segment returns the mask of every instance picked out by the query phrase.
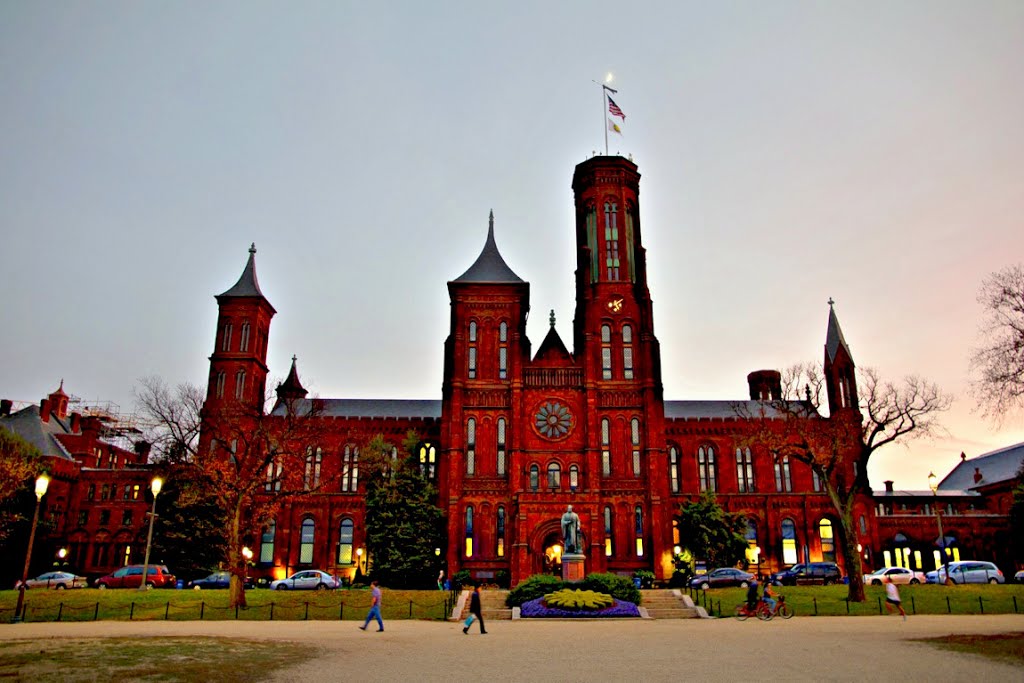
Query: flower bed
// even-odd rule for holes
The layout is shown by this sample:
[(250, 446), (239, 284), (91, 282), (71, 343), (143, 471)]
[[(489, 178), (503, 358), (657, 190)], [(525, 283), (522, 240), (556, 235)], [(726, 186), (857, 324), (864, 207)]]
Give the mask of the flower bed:
[(571, 610), (549, 607), (545, 603), (544, 598), (538, 598), (522, 603), (520, 615), (523, 618), (612, 618), (639, 617), (640, 615), (637, 605), (625, 601), (615, 600), (612, 606), (597, 610)]

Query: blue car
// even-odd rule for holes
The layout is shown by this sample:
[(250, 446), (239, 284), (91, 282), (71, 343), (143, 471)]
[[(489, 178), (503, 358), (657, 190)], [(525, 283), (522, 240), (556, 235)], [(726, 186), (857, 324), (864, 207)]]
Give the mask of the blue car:
[[(227, 571), (217, 571), (204, 578), (194, 580), (189, 582), (188, 587), (194, 590), (211, 589), (228, 589), (230, 582), (231, 573)], [(245, 581), (245, 589), (252, 589), (254, 585), (253, 579), (247, 577)]]

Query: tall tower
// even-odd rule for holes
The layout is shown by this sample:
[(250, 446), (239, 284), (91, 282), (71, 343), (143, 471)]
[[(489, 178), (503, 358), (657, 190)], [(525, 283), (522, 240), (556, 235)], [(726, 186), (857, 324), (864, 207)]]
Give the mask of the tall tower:
[(268, 368), (266, 361), (270, 322), (276, 311), (260, 290), (256, 274), (255, 261), (256, 248), (254, 244), (250, 247), (248, 261), (238, 281), (229, 289), (216, 297), (219, 309), (214, 351), (210, 358), (210, 371), (204, 413), (213, 413), (226, 407), (244, 405), (261, 409), (264, 401)]
[(830, 298), (828, 302), (830, 309), (826, 337), (824, 360), (824, 373), (830, 414), (834, 415), (841, 410), (859, 408), (854, 361), (841, 329), (833, 307), (834, 301)]

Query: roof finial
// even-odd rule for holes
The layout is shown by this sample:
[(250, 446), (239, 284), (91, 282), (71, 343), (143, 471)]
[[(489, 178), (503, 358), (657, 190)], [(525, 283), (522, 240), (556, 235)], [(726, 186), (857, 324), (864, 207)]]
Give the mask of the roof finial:
[(834, 301), (832, 297), (830, 297), (827, 302), (830, 307), (830, 309), (832, 309), (835, 302)]
[(252, 242), (249, 251), (250, 254), (255, 255), (256, 251), (255, 244), (256, 243)]
[(58, 391), (62, 391), (63, 389), (63, 382), (65, 381), (61, 377), (60, 384)]
[(294, 364), (295, 364), (297, 360), (297, 356), (294, 354), (293, 353), (292, 362)]
[(549, 320), (551, 328), (554, 328), (556, 323), (556, 319), (554, 309), (551, 309), (549, 317)]

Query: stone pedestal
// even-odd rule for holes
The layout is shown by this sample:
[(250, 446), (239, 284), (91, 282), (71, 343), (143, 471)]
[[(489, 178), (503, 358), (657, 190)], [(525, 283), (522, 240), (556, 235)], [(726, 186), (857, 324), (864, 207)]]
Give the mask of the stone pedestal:
[(573, 553), (564, 553), (561, 558), (562, 574), (563, 581), (570, 582), (577, 582), (581, 581), (585, 578), (584, 567), (585, 555)]

